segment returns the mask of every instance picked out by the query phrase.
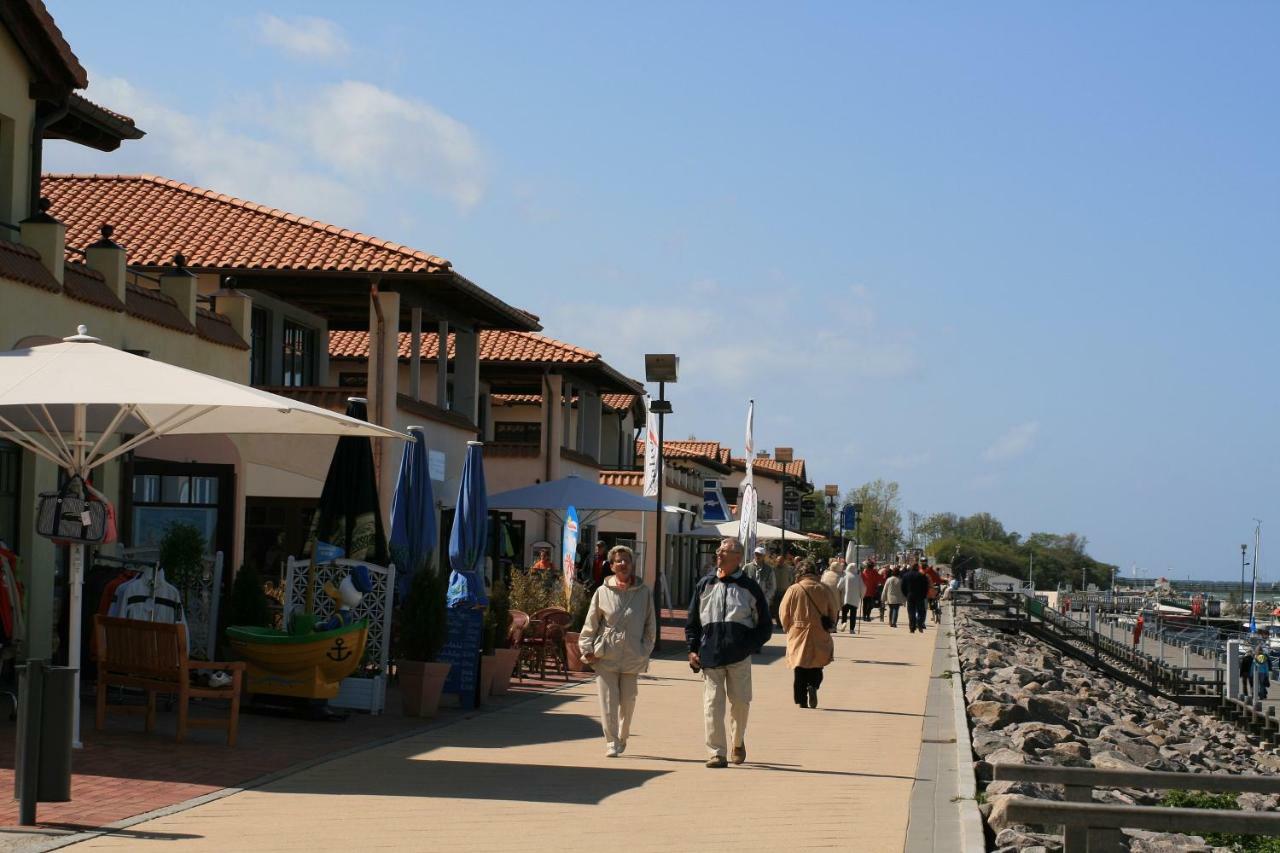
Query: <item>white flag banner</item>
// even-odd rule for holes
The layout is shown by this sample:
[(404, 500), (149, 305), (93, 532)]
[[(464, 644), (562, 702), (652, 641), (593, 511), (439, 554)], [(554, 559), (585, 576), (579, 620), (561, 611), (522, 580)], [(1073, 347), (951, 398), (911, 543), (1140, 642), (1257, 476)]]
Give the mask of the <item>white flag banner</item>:
[(757, 544), (757, 495), (753, 483), (744, 483), (739, 495), (739, 538), (743, 546), (744, 560), (754, 560), (754, 550)]
[(748, 409), (745, 436), (745, 475), (741, 485), (744, 489), (748, 486), (753, 486), (753, 469), (754, 451), (753, 428), (754, 401), (750, 400)]
[(644, 401), (645, 405), (645, 456), (643, 496), (654, 497), (658, 494), (659, 478), (659, 449), (656, 423), (650, 409), (650, 400), (646, 394)]

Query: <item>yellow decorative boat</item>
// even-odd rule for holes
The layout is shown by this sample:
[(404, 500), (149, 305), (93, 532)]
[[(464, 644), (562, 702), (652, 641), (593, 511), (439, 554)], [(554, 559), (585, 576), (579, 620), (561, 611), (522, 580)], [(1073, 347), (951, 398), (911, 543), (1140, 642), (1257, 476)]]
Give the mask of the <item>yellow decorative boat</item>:
[(237, 657), (247, 662), (247, 692), (317, 699), (332, 699), (338, 694), (341, 681), (352, 674), (363, 660), (368, 634), (367, 620), (361, 619), (349, 625), (325, 631), (291, 634), (277, 629), (239, 626), (226, 628), (226, 636)]

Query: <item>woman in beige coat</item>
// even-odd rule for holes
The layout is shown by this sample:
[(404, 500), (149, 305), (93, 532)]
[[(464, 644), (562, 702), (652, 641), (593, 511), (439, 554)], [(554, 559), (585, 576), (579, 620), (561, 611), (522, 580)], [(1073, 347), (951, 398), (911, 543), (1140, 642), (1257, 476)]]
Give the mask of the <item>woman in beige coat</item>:
[(602, 728), (607, 744), (606, 757), (616, 757), (625, 750), (637, 695), (637, 678), (639, 673), (647, 670), (650, 655), (656, 640), (656, 622), (652, 592), (634, 573), (634, 552), (628, 547), (619, 545), (612, 548), (607, 555), (612, 574), (593, 594), (579, 640), (581, 658), (595, 669), (601, 708)]
[[(835, 594), (819, 580), (816, 568), (811, 561), (804, 561), (797, 570), (797, 580), (784, 594), (779, 610), (779, 616), (787, 637), (786, 662), (794, 670), (793, 685), (793, 700), (802, 708), (817, 708), (817, 691), (823, 680), (823, 668), (834, 659), (834, 644), (832, 636), (839, 610)], [(824, 615), (831, 626), (830, 630), (822, 624)]]

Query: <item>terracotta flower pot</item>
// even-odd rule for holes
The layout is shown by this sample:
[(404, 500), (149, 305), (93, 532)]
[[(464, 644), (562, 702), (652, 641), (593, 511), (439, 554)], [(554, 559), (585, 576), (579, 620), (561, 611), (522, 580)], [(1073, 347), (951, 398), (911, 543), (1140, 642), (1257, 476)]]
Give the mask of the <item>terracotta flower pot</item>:
[(399, 680), (404, 716), (409, 717), (432, 717), (437, 713), (445, 680), (451, 667), (449, 663), (409, 661), (401, 661), (398, 666)]
[(518, 658), (519, 650), (499, 648), (495, 650), (493, 668), (494, 666), (493, 680), (490, 687), (490, 692), (494, 695), (504, 695), (509, 691), (510, 683)]
[(564, 635), (567, 669), (572, 672), (593, 672), (592, 667), (582, 661), (579, 646), (580, 632), (566, 632)]

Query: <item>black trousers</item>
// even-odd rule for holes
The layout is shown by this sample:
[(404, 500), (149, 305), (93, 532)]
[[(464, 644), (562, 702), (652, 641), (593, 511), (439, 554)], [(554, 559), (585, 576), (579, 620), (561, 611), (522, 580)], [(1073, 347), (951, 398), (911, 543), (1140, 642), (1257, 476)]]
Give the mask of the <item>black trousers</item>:
[(853, 604), (846, 603), (842, 605), (841, 612), (841, 622), (848, 622), (851, 634), (856, 627), (858, 615), (858, 608)]
[(909, 599), (907, 603), (907, 607), (910, 630), (913, 632), (918, 630), (923, 632), (926, 627), (926, 623), (927, 615), (926, 611), (927, 605), (927, 599)]
[(889, 616), (889, 623), (890, 627), (896, 627), (898, 620), (899, 611), (902, 606), (898, 604), (888, 604)]
[(823, 668), (819, 667), (813, 668), (796, 667), (793, 672), (793, 688), (794, 700), (797, 704), (807, 707), (807, 689), (811, 686), (817, 691), (823, 680)]
[(872, 607), (877, 605), (877, 596), (864, 596), (862, 600), (863, 609), (862, 616), (863, 620), (870, 620)]

